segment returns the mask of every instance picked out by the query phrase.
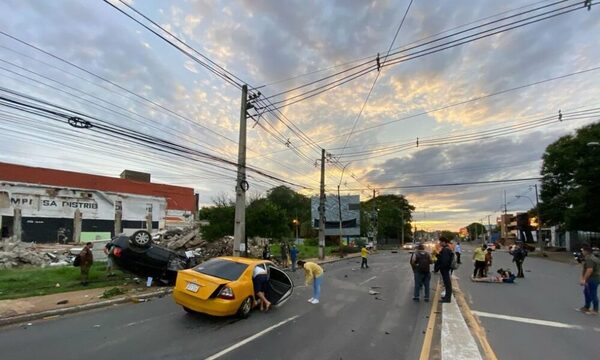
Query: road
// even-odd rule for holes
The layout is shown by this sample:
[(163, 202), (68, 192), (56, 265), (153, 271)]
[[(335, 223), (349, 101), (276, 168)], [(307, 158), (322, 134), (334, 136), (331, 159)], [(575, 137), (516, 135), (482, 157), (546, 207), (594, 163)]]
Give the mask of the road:
[[(303, 272), (292, 273), (296, 286), (292, 298), (281, 307), (266, 313), (256, 311), (246, 320), (187, 314), (168, 297), (144, 303), (122, 305), (53, 319), (33, 322), (31, 326), (23, 325), (0, 329), (0, 346), (3, 358), (10, 359), (173, 359), (266, 359), (417, 359), (420, 352), (431, 303), (415, 303), (411, 300), (413, 280), (407, 253), (382, 252), (369, 258), (370, 269), (360, 270), (360, 259), (348, 259), (325, 265), (321, 304), (313, 305), (307, 302), (312, 290), (303, 286)], [(371, 286), (381, 294), (369, 295)]]
[[(581, 270), (580, 265), (562, 263), (529, 256), (524, 263), (525, 279), (517, 279), (517, 284), (473, 283), (469, 278), (473, 270), (471, 262), (472, 253), (465, 253), (463, 257), (463, 265), (455, 274), (459, 277), (458, 284), (465, 294), (473, 313), (478, 316), (486, 332), (488, 340), (499, 359), (535, 359), (554, 360), (575, 358), (582, 359), (600, 359), (598, 340), (600, 337), (600, 318), (579, 313), (573, 309), (583, 306), (582, 288), (578, 283)], [(516, 270), (511, 257), (506, 251), (494, 251), (493, 271), (501, 267)]]

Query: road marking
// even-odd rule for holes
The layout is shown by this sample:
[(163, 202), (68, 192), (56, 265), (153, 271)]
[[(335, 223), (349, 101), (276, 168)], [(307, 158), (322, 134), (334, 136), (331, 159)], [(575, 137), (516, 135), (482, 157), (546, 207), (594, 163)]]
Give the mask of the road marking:
[(378, 277), (376, 276), (374, 276), (360, 283), (359, 285), (362, 285)]
[(435, 311), (440, 297), (441, 287), (438, 279), (434, 297), (431, 305), (431, 309), (425, 335), (419, 360), (429, 360), (432, 340), (433, 338), (433, 334), (436, 321), (436, 316), (437, 312)]
[(442, 304), (441, 348), (441, 359), (458, 359), (481, 360), (483, 359), (473, 336), (470, 331), (464, 318), (460, 310), (455, 297), (455, 301)]
[(477, 311), (472, 311), (473, 314), (483, 317), (493, 318), (525, 323), (552, 327), (573, 329), (582, 330), (584, 329), (584, 327), (577, 325), (568, 324), (559, 322), (520, 317), (489, 313), (485, 312)]
[(218, 358), (246, 344), (271, 331), (299, 317), (299, 315), (297, 315), (282, 321), (244, 340), (225, 349), (218, 353), (206, 358), (205, 360), (213, 360)]

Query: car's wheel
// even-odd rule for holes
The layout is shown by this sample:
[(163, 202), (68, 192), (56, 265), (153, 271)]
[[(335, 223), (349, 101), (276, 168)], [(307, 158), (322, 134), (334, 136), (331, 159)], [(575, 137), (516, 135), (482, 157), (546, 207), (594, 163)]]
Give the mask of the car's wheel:
[(149, 247), (152, 241), (152, 237), (150, 233), (148, 231), (142, 230), (138, 230), (130, 237), (132, 244), (138, 247), (144, 248)]
[(242, 303), (239, 309), (237, 314), (240, 318), (244, 319), (248, 317), (251, 311), (252, 307), (252, 298), (248, 296)]

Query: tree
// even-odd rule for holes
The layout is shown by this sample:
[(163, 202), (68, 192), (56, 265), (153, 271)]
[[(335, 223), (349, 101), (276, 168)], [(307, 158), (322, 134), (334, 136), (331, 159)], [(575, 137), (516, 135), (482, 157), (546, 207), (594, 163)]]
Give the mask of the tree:
[[(366, 234), (369, 232), (371, 224), (376, 222), (379, 239), (385, 238), (398, 239), (402, 238), (402, 231), (404, 231), (406, 241), (410, 240), (412, 232), (410, 223), (412, 219), (412, 212), (416, 208), (409, 204), (405, 197), (401, 195), (382, 195), (361, 203), (361, 233)], [(373, 203), (375, 206), (377, 215), (372, 220), (373, 214)], [(404, 225), (402, 228), (402, 217), (404, 221)]]
[(201, 208), (199, 211), (199, 219), (203, 220), (207, 220), (209, 224), (201, 227), (201, 232), (204, 239), (210, 242), (228, 235), (232, 235), (233, 233), (235, 214), (235, 207), (232, 205), (226, 205), (222, 203), (214, 206)]
[(598, 143), (600, 139), (600, 122), (578, 129), (574, 135), (564, 136), (548, 146), (543, 156), (540, 210), (542, 222), (546, 225), (557, 225), (569, 230), (600, 231), (600, 206), (600, 180), (600, 147)]
[(268, 199), (264, 198), (262, 199), (256, 200), (248, 206), (246, 216), (246, 236), (251, 237), (259, 236), (261, 237), (282, 239), (280, 238), (291, 235), (290, 229), (287, 223), (287, 217), (285, 212), (275, 204)]
[(285, 186), (279, 186), (269, 190), (266, 197), (269, 201), (277, 206), (280, 210), (284, 212), (285, 219), (285, 223), (293, 233), (295, 230), (295, 226), (292, 220), (297, 219), (300, 223), (301, 229), (305, 229), (307, 225), (311, 223), (311, 202), (310, 198), (296, 192)]
[(484, 225), (483, 224), (474, 222), (467, 226), (467, 230), (469, 234), (471, 240), (474, 240), (480, 236), (486, 233), (486, 229)]

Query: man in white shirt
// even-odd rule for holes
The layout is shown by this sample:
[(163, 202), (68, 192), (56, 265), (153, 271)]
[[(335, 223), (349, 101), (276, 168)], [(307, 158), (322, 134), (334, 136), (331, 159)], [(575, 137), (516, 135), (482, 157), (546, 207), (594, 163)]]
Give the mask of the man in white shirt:
[(255, 295), (257, 297), (261, 300), (260, 303), (260, 310), (263, 311), (269, 310), (272, 304), (267, 300), (265, 295), (268, 288), (268, 273), (263, 264), (255, 266), (253, 273), (253, 283)]

